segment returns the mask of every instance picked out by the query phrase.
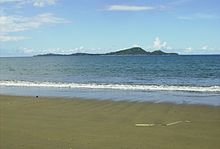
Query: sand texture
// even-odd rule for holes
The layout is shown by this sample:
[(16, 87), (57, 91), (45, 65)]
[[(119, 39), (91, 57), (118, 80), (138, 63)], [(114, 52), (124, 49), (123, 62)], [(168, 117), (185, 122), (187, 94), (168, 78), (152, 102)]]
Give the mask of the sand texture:
[[(0, 148), (3, 149), (220, 149), (220, 107), (197, 105), (179, 105), (164, 103), (157, 104), (153, 103), (127, 102), (123, 101), (116, 102), (107, 100), (103, 101), (95, 100), (55, 98), (41, 97), (37, 98), (33, 97), (10, 96), (0, 95)], [(144, 126), (138, 126), (135, 124), (141, 124)]]

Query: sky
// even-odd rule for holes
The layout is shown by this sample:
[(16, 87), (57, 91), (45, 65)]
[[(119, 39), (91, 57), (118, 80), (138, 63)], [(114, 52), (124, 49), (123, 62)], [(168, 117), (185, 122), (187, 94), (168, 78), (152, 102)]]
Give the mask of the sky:
[(162, 50), (166, 52), (176, 52), (180, 54), (220, 54), (220, 0), (0, 0), (0, 56), (29, 56), (38, 54), (53, 53), (69, 54), (78, 52), (99, 53), (104, 53), (137, 46), (141, 47), (147, 51)]

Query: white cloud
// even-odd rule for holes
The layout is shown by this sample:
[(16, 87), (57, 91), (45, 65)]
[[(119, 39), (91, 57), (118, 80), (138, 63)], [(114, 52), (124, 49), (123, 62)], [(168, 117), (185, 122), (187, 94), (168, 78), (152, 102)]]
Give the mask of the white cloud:
[(181, 20), (193, 20), (193, 18), (188, 16), (178, 16), (177, 18)]
[(162, 42), (159, 37), (156, 37), (153, 43), (153, 45), (154, 43), (153, 48), (158, 50), (163, 49), (167, 49), (167, 42)]
[(166, 10), (167, 8), (168, 7), (164, 5), (160, 5), (159, 8), (159, 10)]
[(220, 19), (220, 17), (216, 15), (212, 14), (198, 13), (196, 13), (195, 16), (195, 18), (202, 19)]
[(182, 6), (182, 5), (191, 1), (193, 0), (174, 0), (170, 2), (169, 1), (168, 5), (175, 6)]
[(206, 46), (205, 44), (202, 48), (202, 50), (207, 50), (208, 48), (207, 44)]
[(178, 16), (177, 18), (181, 20), (189, 20), (187, 21), (194, 20), (209, 20), (220, 19), (220, 16), (212, 14), (198, 13), (193, 14), (185, 16)]
[(0, 16), (0, 27), (1, 25), (0, 33), (17, 32), (28, 30), (34, 28), (38, 28), (41, 26), (48, 24), (56, 24), (61, 23), (65, 23), (69, 22), (62, 18), (56, 17), (53, 14), (49, 13), (44, 13), (36, 16), (31, 17), (15, 16)]
[(16, 2), (21, 2), (23, 0), (0, 0), (0, 4), (3, 3)]
[(19, 47), (19, 49), (22, 53), (27, 54), (33, 54), (35, 52), (33, 51), (37, 51), (32, 48)]
[(28, 39), (27, 37), (21, 36), (14, 36), (4, 35), (0, 35), (0, 42), (4, 42), (13, 41), (18, 41)]
[(187, 47), (186, 49), (185, 47), (185, 52), (188, 53), (192, 52), (193, 48), (191, 47)]
[(65, 50), (61, 48), (48, 48), (50, 49), (45, 49), (41, 51), (40, 49), (41, 52), (39, 53), (43, 52), (41, 53), (54, 53), (61, 54), (65, 54), (66, 50)]
[(17, 32), (20, 32), (32, 29), (36, 29), (42, 26), (53, 24), (66, 23), (68, 23), (68, 21), (62, 18), (56, 17), (51, 13), (44, 13), (32, 17), (14, 16), (8, 16), (4, 15), (0, 16), (0, 31), (1, 39), (0, 41), (15, 41), (27, 39), (25, 37), (21, 36), (10, 36), (6, 34)]
[(132, 47), (141, 47), (140, 44), (133, 44)]
[(155, 7), (149, 6), (144, 6), (130, 5), (111, 5), (106, 9), (109, 11), (138, 11), (151, 10), (155, 9)]
[(55, 53), (61, 54), (65, 54), (70, 50), (58, 48), (51, 48), (45, 49), (41, 48), (37, 48), (23, 47), (19, 47), (18, 49), (20, 53), (27, 55), (35, 55), (40, 54)]
[(89, 53), (93, 51), (94, 53), (97, 52), (97, 49), (95, 49), (91, 48), (87, 49), (82, 46), (75, 48), (44, 48), (46, 49), (42, 48), (38, 48), (24, 47), (20, 47), (18, 48), (19, 52), (26, 55), (30, 55), (45, 54), (50, 53), (61, 54), (65, 54), (80, 53)]
[(31, 4), (35, 7), (42, 7), (46, 6), (55, 5), (57, 1), (58, 0), (0, 0), (0, 4), (9, 3), (15, 3), (19, 5), (30, 4)]
[(36, 0), (33, 2), (33, 6), (39, 7), (43, 7), (47, 5), (55, 5), (56, 4), (56, 0)]

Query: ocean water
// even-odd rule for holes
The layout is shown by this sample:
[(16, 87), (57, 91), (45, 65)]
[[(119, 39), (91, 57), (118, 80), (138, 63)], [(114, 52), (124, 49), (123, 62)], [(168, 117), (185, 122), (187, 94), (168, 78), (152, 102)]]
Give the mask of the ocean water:
[(193, 56), (62, 56), (40, 57), (1, 58), (0, 59), (0, 93), (5, 94), (30, 95), (77, 97), (105, 99), (120, 100), (145, 101), (162, 102), (188, 103), (220, 105), (220, 55), (197, 55)]

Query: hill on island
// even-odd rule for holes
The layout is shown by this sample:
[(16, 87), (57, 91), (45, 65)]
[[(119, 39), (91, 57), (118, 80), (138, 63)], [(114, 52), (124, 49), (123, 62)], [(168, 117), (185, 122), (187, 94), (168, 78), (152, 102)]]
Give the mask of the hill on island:
[(134, 47), (132, 48), (126, 49), (114, 52), (106, 53), (106, 55), (145, 55), (150, 53), (146, 51), (139, 47)]
[(114, 52), (107, 53), (104, 55), (179, 55), (176, 53), (167, 53), (160, 50), (157, 50), (152, 52), (148, 52), (143, 49), (139, 47), (133, 47), (131, 48), (122, 50)]
[(131, 47), (133, 48), (123, 49), (125, 50), (120, 50), (115, 52), (111, 52), (103, 54), (97, 54), (85, 53), (81, 53), (65, 54), (55, 54), (51, 53), (39, 55), (35, 55), (38, 56), (77, 56), (92, 55), (119, 55), (117, 56), (124, 55), (144, 55), (142, 56), (147, 55), (179, 55), (176, 53), (167, 53), (160, 50), (157, 50), (152, 52), (148, 52), (143, 49), (139, 47)]

